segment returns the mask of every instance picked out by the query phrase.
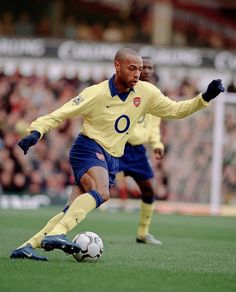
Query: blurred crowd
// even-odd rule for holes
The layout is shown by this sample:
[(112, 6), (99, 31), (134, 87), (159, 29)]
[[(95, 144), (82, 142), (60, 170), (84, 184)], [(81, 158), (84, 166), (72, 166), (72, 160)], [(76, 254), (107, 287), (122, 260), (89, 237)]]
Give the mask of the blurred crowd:
[[(10, 76), (6, 76), (0, 72), (0, 184), (2, 192), (8, 194), (21, 193), (36, 194), (47, 193), (51, 198), (66, 197), (74, 181), (68, 159), (69, 148), (81, 129), (82, 121), (80, 117), (75, 118), (65, 122), (58, 128), (51, 131), (43, 137), (43, 139), (24, 156), (22, 150), (15, 145), (25, 134), (25, 128), (35, 119), (39, 116), (49, 113), (76, 95), (86, 86), (93, 84), (95, 80), (81, 81), (78, 76), (72, 79), (62, 78), (58, 80), (51, 80), (44, 76), (39, 77), (33, 74), (28, 77), (22, 76), (18, 71)], [(150, 151), (150, 156), (154, 169), (157, 194), (160, 199), (167, 199), (204, 202), (208, 200), (210, 181), (210, 166), (212, 151), (213, 106), (210, 108), (181, 121), (163, 121), (161, 130), (162, 140), (165, 145), (165, 158), (160, 161), (154, 161)], [(225, 148), (223, 177), (224, 181), (223, 188), (228, 201), (235, 195), (236, 183), (236, 150), (234, 141), (236, 137), (236, 117), (235, 113), (236, 105), (227, 107), (225, 141)], [(192, 97), (199, 91), (196, 83), (187, 78), (179, 81), (179, 86), (170, 91), (164, 89), (164, 93), (173, 98), (177, 96), (186, 97)], [(138, 197), (138, 191), (130, 179), (127, 184), (127, 190), (130, 197)], [(116, 188), (112, 188), (112, 197), (118, 197), (123, 194), (118, 194)]]
[(57, 37), (69, 39), (89, 41), (121, 42), (151, 42), (151, 37), (152, 29), (150, 21), (147, 18), (148, 8), (136, 13), (139, 20), (144, 24), (138, 27), (135, 19), (136, 15), (132, 15), (125, 21), (119, 18), (95, 19), (89, 20), (83, 17), (78, 18), (75, 14), (70, 14), (66, 16), (55, 32), (52, 25), (51, 20), (49, 16), (43, 16), (36, 21), (30, 17), (30, 14), (26, 12), (22, 12), (19, 16), (15, 16), (12, 12), (7, 11), (0, 16), (0, 36), (41, 37)]
[(15, 147), (20, 138), (25, 135), (25, 129), (31, 122), (39, 116), (51, 112), (74, 96), (76, 96), (81, 84), (78, 79), (72, 80), (63, 79), (56, 81), (50, 81), (45, 77), (41, 77), (31, 76), (26, 78), (16, 72), (13, 76), (7, 77), (2, 74), (0, 77), (0, 176), (0, 184), (4, 193), (25, 192), (33, 194), (47, 193), (53, 196), (62, 195), (65, 191), (66, 186), (72, 185), (71, 174), (71, 170), (68, 161), (68, 150), (75, 136), (80, 131), (81, 120), (71, 121), (67, 121), (57, 129), (47, 134), (37, 146), (31, 149), (26, 158), (19, 147)]
[[(154, 10), (152, 1), (144, 2), (133, 1), (132, 9), (125, 9), (116, 12), (106, 11), (101, 14), (98, 10), (96, 18), (89, 8), (83, 10), (80, 6), (81, 13), (75, 9), (75, 11), (63, 15), (58, 23), (53, 23), (53, 18), (48, 14), (39, 14), (35, 18), (31, 11), (24, 11), (20, 10), (17, 14), (10, 11), (3, 11), (0, 15), (0, 36), (9, 37), (24, 37), (61, 38), (86, 41), (123, 42), (153, 43), (154, 32), (153, 15)], [(226, 35), (221, 30), (221, 23), (212, 25), (218, 27), (218, 31), (213, 31), (209, 29), (204, 30), (206, 24), (202, 29), (201, 25), (196, 27), (190, 23), (185, 23), (185, 10), (181, 14), (183, 18), (179, 18), (179, 10), (173, 9), (173, 21), (169, 39), (167, 45), (186, 47), (184, 46), (213, 48), (220, 49), (235, 49), (235, 42), (231, 41), (233, 37), (228, 39)], [(94, 5), (93, 10), (97, 9)], [(158, 46), (158, 37), (156, 43)]]

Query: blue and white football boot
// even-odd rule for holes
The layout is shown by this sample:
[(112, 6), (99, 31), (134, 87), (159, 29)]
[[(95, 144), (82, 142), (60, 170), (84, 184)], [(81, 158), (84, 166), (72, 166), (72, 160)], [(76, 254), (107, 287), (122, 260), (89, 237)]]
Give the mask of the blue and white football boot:
[(48, 261), (48, 258), (46, 257), (37, 255), (31, 244), (28, 243), (26, 246), (13, 250), (13, 251), (10, 256), (10, 259), (26, 259), (42, 261)]
[(75, 254), (79, 253), (81, 249), (79, 245), (69, 240), (68, 239), (65, 234), (62, 234), (58, 235), (49, 235), (45, 236), (41, 243), (41, 247), (47, 251), (50, 251), (55, 249), (59, 249), (63, 251), (68, 254)]

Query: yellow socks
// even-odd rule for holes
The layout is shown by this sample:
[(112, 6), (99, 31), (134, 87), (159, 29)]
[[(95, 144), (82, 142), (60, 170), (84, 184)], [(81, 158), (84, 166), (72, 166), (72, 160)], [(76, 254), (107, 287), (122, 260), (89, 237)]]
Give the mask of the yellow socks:
[(70, 207), (65, 214), (63, 211), (59, 213), (48, 221), (44, 228), (42, 229), (36, 234), (24, 243), (18, 248), (20, 248), (24, 246), (28, 243), (32, 245), (33, 248), (41, 248), (41, 242), (45, 235), (65, 234), (69, 231), (73, 229), (77, 224), (83, 220), (90, 211), (96, 208), (96, 201), (89, 193), (85, 193), (74, 200)]
[(29, 243), (31, 244), (33, 248), (40, 248), (41, 246), (41, 242), (44, 236), (54, 228), (56, 224), (60, 221), (65, 214), (64, 212), (61, 212), (59, 213), (48, 221), (44, 228), (42, 229), (36, 234), (27, 241), (20, 246), (21, 247), (25, 246), (28, 242)]
[(96, 208), (96, 201), (91, 194), (87, 193), (85, 193), (76, 198), (71, 205), (66, 213), (60, 221), (47, 235), (67, 234), (67, 232), (71, 230), (79, 223), (84, 219), (89, 212)]
[(147, 235), (149, 231), (149, 227), (151, 223), (152, 216), (154, 211), (154, 203), (150, 204), (144, 203), (142, 200), (141, 204), (141, 208), (140, 219), (138, 229), (138, 238), (142, 239), (143, 238)]

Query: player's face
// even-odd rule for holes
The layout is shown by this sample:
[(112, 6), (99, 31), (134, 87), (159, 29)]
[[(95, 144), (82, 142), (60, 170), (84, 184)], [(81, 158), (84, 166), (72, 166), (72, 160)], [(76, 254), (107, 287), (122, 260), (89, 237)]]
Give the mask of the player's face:
[(143, 67), (143, 61), (141, 57), (137, 56), (129, 55), (131, 56), (128, 56), (123, 60), (119, 62), (115, 61), (116, 74), (121, 85), (122, 86), (126, 88), (131, 88), (136, 85), (140, 77), (141, 72)]
[(150, 61), (152, 60), (147, 59), (143, 59), (143, 68), (140, 76), (140, 80), (150, 82), (154, 72), (154, 66), (152, 62)]

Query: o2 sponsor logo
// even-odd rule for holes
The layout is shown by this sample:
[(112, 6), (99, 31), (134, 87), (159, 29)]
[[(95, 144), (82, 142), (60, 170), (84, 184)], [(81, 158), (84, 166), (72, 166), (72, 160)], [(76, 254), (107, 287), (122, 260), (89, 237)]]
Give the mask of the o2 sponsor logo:
[(129, 129), (130, 125), (130, 120), (128, 116), (126, 115), (121, 115), (120, 118), (119, 116), (115, 122), (115, 125), (114, 125), (116, 132), (120, 133), (124, 133), (125, 132)]

